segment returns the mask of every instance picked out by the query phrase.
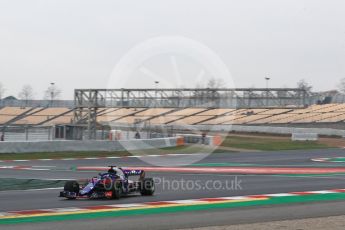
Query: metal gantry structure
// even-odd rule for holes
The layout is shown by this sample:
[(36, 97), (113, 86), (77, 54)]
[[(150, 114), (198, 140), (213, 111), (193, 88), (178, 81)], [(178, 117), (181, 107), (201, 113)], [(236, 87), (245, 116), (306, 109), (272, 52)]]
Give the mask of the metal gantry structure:
[(77, 124), (87, 125), (89, 139), (95, 139), (97, 127), (97, 110), (101, 108), (195, 108), (236, 108), (240, 109), (261, 108), (301, 108), (306, 106), (307, 93), (304, 89), (296, 88), (220, 88), (150, 88), (148, 89), (76, 89), (74, 95), (75, 110), (74, 115), (74, 123)]

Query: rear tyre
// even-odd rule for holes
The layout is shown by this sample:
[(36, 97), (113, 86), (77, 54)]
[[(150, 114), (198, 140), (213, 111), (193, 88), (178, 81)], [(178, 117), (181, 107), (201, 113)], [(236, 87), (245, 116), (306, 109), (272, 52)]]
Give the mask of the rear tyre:
[(122, 195), (122, 185), (119, 181), (115, 181), (112, 188), (112, 199), (120, 199)]
[[(64, 191), (66, 192), (75, 193), (77, 196), (79, 193), (79, 183), (76, 181), (67, 181), (64, 186)], [(76, 199), (76, 197), (72, 197), (74, 198), (67, 198), (70, 199)]]
[(141, 195), (146, 196), (152, 196), (154, 194), (155, 190), (155, 184), (153, 178), (144, 178), (141, 182), (141, 189), (140, 191)]

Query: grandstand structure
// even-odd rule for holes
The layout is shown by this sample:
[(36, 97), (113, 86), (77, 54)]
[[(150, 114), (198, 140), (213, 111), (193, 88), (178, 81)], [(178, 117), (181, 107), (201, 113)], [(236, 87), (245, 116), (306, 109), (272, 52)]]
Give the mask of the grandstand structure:
[(102, 110), (97, 117), (99, 122), (118, 124), (129, 124), (145, 122), (150, 122), (151, 124), (164, 125), (201, 125), (224, 125), (228, 124), (255, 125), (285, 124), (302, 123), (322, 123), (343, 122), (345, 119), (345, 104), (328, 104), (324, 105), (313, 105), (303, 109), (299, 108), (273, 108), (251, 109), (225, 109), (203, 108), (187, 108), (177, 109), (155, 108), (128, 108), (106, 109)]
[[(345, 123), (345, 104), (330, 103), (330, 104), (305, 106), (306, 93), (299, 89), (252, 89), (145, 89), (118, 89), (114, 90), (90, 89), (77, 90), (75, 92), (75, 103), (74, 108), (62, 107), (12, 107), (8, 106), (0, 108), (0, 126), (3, 132), (10, 127), (52, 127), (64, 125), (72, 127), (80, 127), (85, 130), (88, 139), (96, 139), (97, 130), (104, 125), (113, 126), (128, 125), (133, 127), (140, 124), (156, 126), (193, 125), (255, 125), (268, 126), (310, 124), (334, 124)], [(62, 138), (66, 135), (58, 134), (55, 130), (55, 134)]]
[[(244, 124), (249, 125), (260, 124), (267, 125), (274, 124), (317, 123), (330, 123), (343, 122), (345, 119), (345, 104), (329, 104), (325, 105), (313, 105), (303, 109), (283, 109), (279, 108), (255, 109), (210, 109), (206, 108), (202, 109), (190, 108), (175, 109), (157, 108), (106, 108), (97, 112), (97, 123), (131, 124), (148, 121), (152, 124), (178, 124), (195, 125), (200, 124), (213, 125), (236, 124)], [(46, 126), (64, 124), (73, 124), (73, 110), (62, 108), (31, 108), (5, 107), (0, 110), (0, 122), (1, 126), (10, 125)]]
[[(194, 109), (221, 108), (239, 108), (243, 109), (269, 107), (305, 107), (307, 94), (304, 89), (294, 88), (238, 88), (234, 89), (226, 88), (174, 88), (170, 89), (162, 88), (154, 89), (76, 89), (74, 95), (75, 106), (74, 119), (74, 124), (87, 124), (88, 130), (88, 139), (96, 139), (98, 110), (104, 108), (134, 108), (135, 110), (155, 108), (171, 108), (171, 112), (178, 112), (183, 109), (188, 108)], [(198, 114), (198, 112), (189, 114), (182, 115), (183, 119), (179, 119), (178, 115), (169, 113), (169, 111), (162, 114), (157, 113), (152, 116), (144, 116), (141, 120), (127, 114), (122, 118), (113, 121), (129, 123), (136, 123), (149, 120), (167, 115), (170, 123), (179, 120), (184, 123), (184, 119), (189, 123), (194, 121), (189, 116)], [(199, 117), (201, 122), (204, 117)], [(210, 115), (209, 119), (213, 118)]]

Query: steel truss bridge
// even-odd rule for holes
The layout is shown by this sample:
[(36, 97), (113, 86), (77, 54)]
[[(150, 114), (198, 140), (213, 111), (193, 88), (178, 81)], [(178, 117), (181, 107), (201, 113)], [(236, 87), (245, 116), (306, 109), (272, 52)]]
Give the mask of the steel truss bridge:
[(236, 88), (232, 89), (228, 88), (187, 88), (183, 89), (179, 88), (153, 88), (149, 89), (75, 89), (74, 96), (75, 109), (74, 116), (74, 123), (80, 125), (87, 125), (88, 131), (89, 139), (95, 139), (97, 126), (97, 110), (101, 108), (191, 108), (236, 108), (240, 109), (251, 108), (300, 108), (305, 107), (307, 95), (307, 93), (304, 89), (292, 88)]

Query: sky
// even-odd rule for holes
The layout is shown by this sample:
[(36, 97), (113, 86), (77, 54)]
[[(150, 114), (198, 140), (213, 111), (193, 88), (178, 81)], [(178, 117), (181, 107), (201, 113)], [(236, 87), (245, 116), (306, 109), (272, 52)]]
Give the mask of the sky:
[[(112, 0), (91, 1), (87, 0), (0, 0), (0, 81), (6, 89), (6, 95), (17, 96), (23, 85), (30, 84), (34, 89), (36, 99), (42, 99), (44, 90), (53, 82), (62, 90), (61, 99), (72, 99), (74, 88), (138, 88), (155, 87), (155, 81), (159, 81), (159, 87), (194, 87), (204, 84), (210, 78), (224, 78), (224, 87), (266, 87), (265, 77), (270, 77), (269, 87), (294, 87), (299, 79), (304, 79), (314, 86), (314, 90), (320, 91), (334, 89), (340, 80), (345, 77), (345, 1), (341, 0), (166, 0), (128, 0), (124, 1)], [(163, 46), (156, 54), (152, 45), (148, 47), (148, 43), (161, 41), (159, 37), (166, 41), (172, 38), (181, 39), (186, 42), (164, 45), (169, 47), (168, 52)], [(221, 72), (211, 70), (206, 66), (216, 60), (222, 64), (216, 66), (228, 69), (229, 75), (217, 75)], [(124, 74), (118, 71), (119, 63), (127, 64), (127, 68), (132, 68), (130, 73)], [(145, 45), (147, 49), (137, 49)]]

